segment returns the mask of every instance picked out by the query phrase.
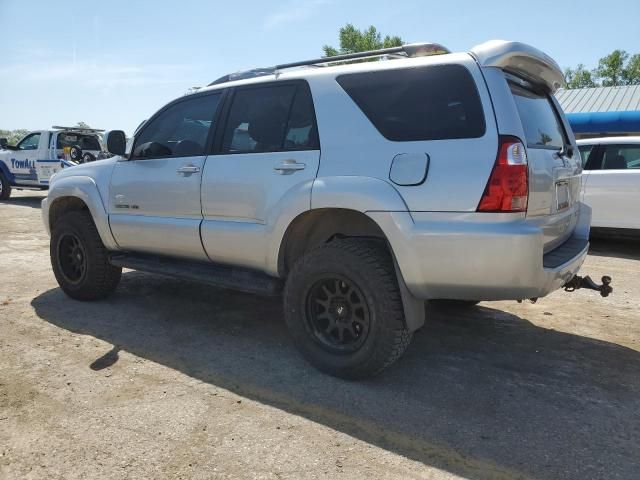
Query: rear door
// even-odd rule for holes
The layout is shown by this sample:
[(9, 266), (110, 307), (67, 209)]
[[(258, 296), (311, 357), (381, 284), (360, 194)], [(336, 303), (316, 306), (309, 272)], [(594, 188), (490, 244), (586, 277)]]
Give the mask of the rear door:
[(550, 251), (570, 237), (577, 223), (580, 195), (582, 167), (580, 163), (580, 157), (577, 153), (570, 157), (564, 154), (569, 141), (555, 103), (547, 93), (537, 90), (527, 83), (516, 78), (509, 78), (509, 86), (517, 108), (524, 131), (529, 168), (529, 195), (527, 213), (527, 220), (539, 226), (544, 233), (544, 252)]
[(640, 216), (637, 208), (640, 203), (640, 144), (621, 144), (604, 144), (600, 145), (596, 162), (587, 162), (588, 176), (585, 183), (584, 200), (592, 209), (592, 227), (640, 229)]
[(202, 247), (199, 230), (202, 217), (200, 198), (200, 186), (207, 148), (221, 96), (220, 91), (187, 96), (167, 106), (146, 123), (136, 136), (130, 157), (117, 162), (112, 175), (109, 194), (109, 220), (112, 232), (119, 246), (125, 250), (156, 253), (203, 260), (207, 258)]
[(202, 179), (202, 206), (204, 218), (202, 226), (202, 242), (211, 260), (261, 268), (265, 267), (268, 232), (272, 230), (283, 211), (307, 210), (310, 206), (311, 187), (318, 170), (320, 154), (318, 132), (310, 89), (305, 81), (286, 81), (243, 86), (235, 88), (224, 113), (226, 123), (217, 140), (214, 154), (208, 157)]

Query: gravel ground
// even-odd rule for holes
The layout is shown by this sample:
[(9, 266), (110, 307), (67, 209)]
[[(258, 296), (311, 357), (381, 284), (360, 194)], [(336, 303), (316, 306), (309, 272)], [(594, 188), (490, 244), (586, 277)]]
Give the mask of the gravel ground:
[(48, 241), (40, 220), (40, 193), (18, 192), (0, 206), (0, 478), (22, 479), (131, 478), (318, 478), (621, 479), (640, 479), (640, 245), (596, 241), (582, 271), (596, 278), (611, 273), (615, 294), (603, 300), (596, 292), (555, 293), (535, 303), (487, 302), (466, 311), (429, 307), (428, 320), (401, 361), (373, 381), (346, 382), (320, 374), (305, 363), (288, 341), (279, 302), (137, 272), (126, 272), (117, 293), (106, 301), (83, 303), (70, 300), (59, 290), (49, 266)]

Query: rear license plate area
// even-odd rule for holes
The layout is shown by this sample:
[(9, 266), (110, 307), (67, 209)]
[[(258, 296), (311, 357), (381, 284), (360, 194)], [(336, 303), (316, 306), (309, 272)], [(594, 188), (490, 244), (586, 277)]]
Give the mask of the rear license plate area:
[(570, 192), (569, 183), (566, 181), (556, 182), (556, 197), (557, 211), (560, 211), (566, 209), (570, 206)]

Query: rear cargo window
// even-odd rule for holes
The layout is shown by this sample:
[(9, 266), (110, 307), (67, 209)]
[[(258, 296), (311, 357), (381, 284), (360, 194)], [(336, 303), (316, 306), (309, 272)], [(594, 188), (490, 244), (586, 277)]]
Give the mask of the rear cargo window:
[(337, 81), (384, 137), (394, 141), (416, 141), (483, 137), (486, 130), (483, 109), (475, 83), (469, 71), (460, 65), (440, 65), (436, 66), (347, 74), (339, 76)]
[(564, 145), (564, 133), (556, 113), (548, 97), (544, 94), (537, 93), (510, 82), (510, 88), (515, 100), (516, 105), (526, 137), (527, 146), (530, 148), (544, 148), (561, 149)]

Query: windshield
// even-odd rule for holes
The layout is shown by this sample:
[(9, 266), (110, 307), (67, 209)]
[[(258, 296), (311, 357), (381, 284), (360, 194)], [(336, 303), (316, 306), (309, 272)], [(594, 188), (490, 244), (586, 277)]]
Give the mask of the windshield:
[(66, 147), (79, 146), (84, 151), (100, 151), (102, 150), (100, 141), (97, 135), (93, 134), (70, 133), (62, 132), (58, 134), (56, 149), (63, 149)]

